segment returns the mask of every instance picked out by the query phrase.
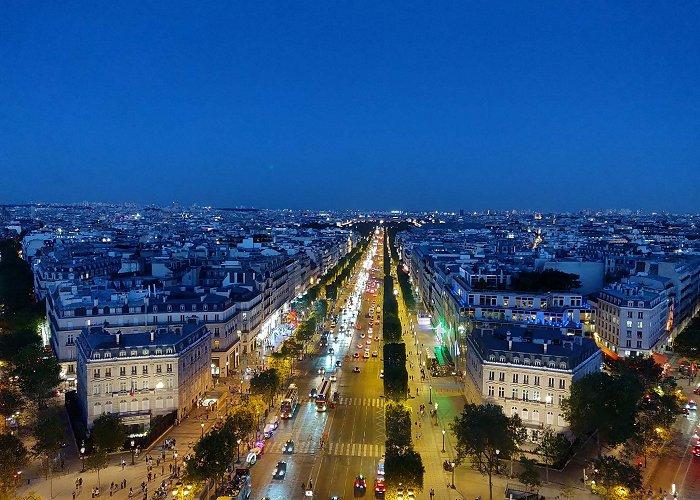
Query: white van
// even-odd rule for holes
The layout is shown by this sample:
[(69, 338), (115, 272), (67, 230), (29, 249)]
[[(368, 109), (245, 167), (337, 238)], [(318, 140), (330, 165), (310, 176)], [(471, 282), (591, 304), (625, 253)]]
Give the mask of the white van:
[(270, 424), (266, 424), (264, 428), (263, 435), (264, 438), (267, 439), (272, 437), (274, 431), (274, 427)]

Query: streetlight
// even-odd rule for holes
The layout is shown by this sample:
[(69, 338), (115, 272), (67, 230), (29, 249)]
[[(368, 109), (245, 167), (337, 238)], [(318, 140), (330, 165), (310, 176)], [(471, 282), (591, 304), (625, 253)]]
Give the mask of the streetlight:
[(131, 445), (131, 464), (132, 466), (135, 465), (134, 456), (135, 458), (135, 441), (132, 439), (130, 443)]
[(452, 476), (451, 488), (454, 489), (455, 489), (454, 478), (455, 464), (456, 466), (455, 462), (451, 462)]
[(174, 465), (173, 470), (176, 476), (177, 476), (177, 463), (178, 455), (177, 451), (174, 451), (173, 456), (174, 461)]
[(432, 404), (432, 385), (429, 385), (429, 404)]
[(201, 431), (201, 436), (203, 439), (204, 435), (204, 427), (205, 425), (203, 421), (200, 421)]
[(499, 465), (499, 459), (500, 451), (501, 450), (497, 449), (495, 451), (497, 459), (496, 460), (496, 472), (498, 475)]
[(85, 471), (85, 454), (86, 450), (84, 441), (83, 441), (81, 446), (80, 451), (82, 462), (82, 466), (81, 473), (84, 473)]
[(241, 438), (237, 439), (237, 463), (240, 462), (240, 450)]
[(443, 428), (442, 433), (442, 451), (444, 454), (445, 450), (445, 434), (446, 432)]

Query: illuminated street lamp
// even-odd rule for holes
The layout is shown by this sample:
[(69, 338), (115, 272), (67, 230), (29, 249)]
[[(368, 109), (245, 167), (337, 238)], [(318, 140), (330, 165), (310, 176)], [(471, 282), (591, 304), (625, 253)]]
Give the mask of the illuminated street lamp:
[(451, 488), (454, 489), (455, 489), (454, 479), (455, 467), (455, 462), (451, 462), (452, 476)]
[(131, 445), (131, 465), (135, 465), (134, 456), (135, 458), (135, 441), (132, 439), (130, 443)]
[(444, 454), (445, 450), (445, 436), (446, 432), (443, 428), (442, 433), (442, 451)]
[(84, 473), (85, 471), (85, 454), (86, 450), (84, 441), (83, 441), (81, 446), (80, 451), (82, 462), (82, 466), (81, 473)]
[(432, 385), (429, 385), (429, 404), (432, 404)]
[(237, 439), (237, 462), (240, 462), (240, 450), (241, 438)]
[(201, 431), (201, 436), (203, 439), (204, 435), (204, 427), (205, 425), (203, 421), (200, 421)]

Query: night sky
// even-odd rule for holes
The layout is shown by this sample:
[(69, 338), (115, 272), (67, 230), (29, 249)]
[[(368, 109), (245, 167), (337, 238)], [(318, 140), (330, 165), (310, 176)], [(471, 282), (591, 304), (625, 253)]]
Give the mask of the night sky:
[(173, 201), (230, 207), (478, 210), (522, 208), (562, 211), (604, 207), (699, 212), (700, 208), (700, 2), (617, 1), (407, 2), (317, 0), (313, 1), (132, 2), (4, 0), (0, 12), (0, 203), (105, 201), (167, 204)]

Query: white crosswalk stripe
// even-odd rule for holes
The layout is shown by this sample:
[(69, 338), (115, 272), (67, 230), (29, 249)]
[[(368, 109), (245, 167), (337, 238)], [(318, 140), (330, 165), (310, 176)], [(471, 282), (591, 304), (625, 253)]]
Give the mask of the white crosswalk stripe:
[(345, 405), (364, 406), (376, 408), (384, 408), (384, 399), (380, 398), (356, 398), (340, 397), (340, 405)]
[(380, 458), (384, 453), (384, 446), (382, 445), (365, 443), (332, 443), (327, 450), (327, 454), (331, 456), (342, 456), (365, 457)]

